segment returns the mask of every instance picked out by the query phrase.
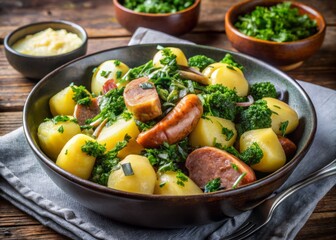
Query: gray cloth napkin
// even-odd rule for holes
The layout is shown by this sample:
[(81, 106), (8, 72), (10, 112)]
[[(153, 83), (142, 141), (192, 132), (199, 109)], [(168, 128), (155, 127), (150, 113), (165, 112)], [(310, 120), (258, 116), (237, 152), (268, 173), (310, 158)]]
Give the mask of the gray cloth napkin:
[[(73, 239), (203, 239), (222, 239), (229, 234), (235, 231), (249, 215), (251, 212), (246, 212), (233, 218), (224, 219), (223, 221), (206, 225), (179, 229), (164, 230), (160, 229), (145, 229), (115, 222), (82, 206), (68, 196), (52, 182), (42, 169), (25, 139), (22, 127), (0, 138), (0, 196), (6, 199), (14, 205), (47, 226), (64, 235)], [(300, 81), (300, 85), (304, 88), (314, 103), (318, 117), (318, 125), (315, 139), (309, 152), (280, 190), (284, 189), (330, 162), (336, 157), (336, 111), (329, 111), (336, 109), (336, 91)], [(336, 177), (329, 177), (305, 188), (296, 193), (285, 201), (276, 209), (275, 214), (269, 223), (248, 239), (293, 239), (308, 219), (318, 202), (336, 183)], [(187, 42), (152, 30), (141, 28), (135, 34), (129, 44), (176, 42)]]

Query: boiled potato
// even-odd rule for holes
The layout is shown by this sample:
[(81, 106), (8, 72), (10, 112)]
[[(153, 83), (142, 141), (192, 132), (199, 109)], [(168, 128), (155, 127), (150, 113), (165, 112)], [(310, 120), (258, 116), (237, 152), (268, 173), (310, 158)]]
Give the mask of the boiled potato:
[(237, 93), (238, 96), (247, 96), (249, 89), (249, 85), (242, 72), (239, 68), (226, 65), (227, 66), (220, 67), (213, 71), (210, 77), (211, 83), (212, 84), (221, 84), (229, 88), (230, 89), (234, 89)]
[(118, 87), (126, 86), (127, 82), (119, 82), (118, 79), (122, 78), (127, 72), (130, 69), (127, 65), (122, 62), (115, 60), (107, 60), (98, 66), (92, 77), (91, 84), (91, 91), (97, 95), (99, 95), (102, 91), (103, 86), (106, 81), (111, 79), (115, 80)]
[(106, 146), (107, 151), (108, 151), (115, 147), (118, 142), (123, 141), (126, 134), (128, 134), (131, 138), (126, 147), (118, 153), (118, 157), (123, 158), (130, 154), (139, 154), (144, 148), (135, 141), (140, 132), (136, 124), (134, 119), (126, 120), (123, 118), (119, 118), (113, 125), (104, 127), (101, 132), (97, 138), (98, 143)]
[[(157, 181), (156, 182), (155, 187), (154, 194), (163, 195), (189, 195), (202, 194), (203, 192), (191, 179), (182, 173), (175, 172), (171, 171), (167, 171), (159, 176)], [(183, 185), (178, 183), (178, 174), (183, 174), (187, 181), (183, 181)]]
[[(156, 174), (152, 166), (147, 158), (143, 156), (137, 155), (129, 155), (119, 163), (121, 167), (116, 170), (112, 170), (109, 176), (107, 186), (114, 189), (130, 192), (136, 193), (149, 194), (153, 194), (156, 181)], [(133, 172), (133, 175), (126, 175), (122, 167), (123, 164), (127, 164), (129, 163)]]
[(227, 65), (227, 64), (219, 62), (211, 64), (205, 68), (202, 72), (203, 75), (209, 78), (211, 77), (212, 73), (216, 70), (221, 67), (226, 67)]
[[(59, 122), (55, 124), (53, 121), (50, 120), (43, 122), (39, 125), (38, 129), (37, 134), (39, 140), (40, 146), (44, 153), (50, 157), (51, 159), (55, 160), (65, 144), (70, 139), (77, 134), (81, 133), (80, 126), (76, 123), (70, 120), (63, 122)], [(71, 117), (68, 118), (71, 119)]]
[(57, 158), (56, 165), (57, 165), (66, 171), (75, 175), (83, 179), (89, 179), (95, 163), (95, 157), (89, 155), (85, 152), (83, 152), (81, 148), (85, 145), (87, 141), (91, 141), (95, 142), (95, 139), (83, 134), (78, 134), (73, 137), (65, 144)]
[(262, 129), (252, 130), (243, 133), (240, 139), (240, 151), (243, 152), (255, 142), (259, 145), (263, 153), (263, 156), (260, 162), (250, 166), (255, 170), (262, 172), (274, 172), (285, 164), (286, 160), (285, 153), (279, 141), (277, 136), (274, 131), (270, 128), (266, 128)]
[[(206, 118), (201, 118), (195, 128), (191, 133), (189, 137), (190, 144), (194, 147), (207, 146), (214, 146), (215, 142), (228, 147), (233, 145), (235, 141), (237, 136), (237, 132), (235, 128), (235, 124), (231, 121), (226, 119), (221, 118), (212, 116), (206, 116)], [(232, 134), (232, 137), (226, 135)]]
[(286, 134), (293, 132), (295, 130), (299, 123), (299, 119), (298, 115), (295, 110), (291, 108), (288, 104), (280, 100), (273, 98), (267, 97), (262, 99), (267, 102), (267, 104), (268, 108), (273, 112), (271, 116), (272, 122), (272, 128), (275, 133), (281, 135), (282, 133), (280, 129), (282, 123), (284, 123), (288, 120), (288, 124), (285, 133)]
[[(182, 51), (181, 49), (172, 47), (168, 47), (165, 49), (170, 49), (173, 54), (176, 55), (176, 60), (178, 65), (187, 66), (188, 66), (188, 61), (185, 55)], [(153, 59), (153, 63), (155, 67), (161, 67), (163, 66), (160, 61), (162, 59), (165, 57), (163, 53), (163, 50), (159, 50), (154, 56)]]
[(50, 110), (53, 116), (62, 115), (73, 115), (76, 103), (73, 99), (74, 95), (74, 93), (70, 85), (64, 89), (59, 92), (52, 97), (50, 98), (49, 103)]

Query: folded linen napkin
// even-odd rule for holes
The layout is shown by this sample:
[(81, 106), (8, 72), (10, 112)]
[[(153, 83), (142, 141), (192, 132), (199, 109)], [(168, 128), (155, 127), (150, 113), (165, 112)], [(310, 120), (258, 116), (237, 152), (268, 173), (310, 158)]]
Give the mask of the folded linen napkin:
[[(229, 234), (235, 231), (248, 216), (251, 212), (246, 212), (233, 218), (229, 218), (217, 223), (180, 229), (171, 229), (167, 230), (157, 229), (145, 229), (116, 222), (81, 206), (67, 195), (52, 182), (39, 165), (25, 139), (22, 127), (0, 138), (0, 196), (8, 200), (17, 207), (35, 218), (43, 224), (72, 239), (182, 239), (222, 239)], [(332, 161), (336, 156), (336, 113), (329, 109), (336, 109), (336, 91), (300, 81), (299, 83), (306, 91), (311, 98), (317, 111), (318, 125), (315, 139), (309, 152), (280, 190), (285, 189), (314, 171)], [(276, 209), (275, 214), (269, 223), (254, 234), (250, 239), (293, 239), (308, 219), (318, 202), (336, 183), (336, 177), (329, 177), (305, 188), (296, 193), (285, 201)], [(155, 42), (169, 42), (173, 43), (180, 42), (186, 43), (185, 41), (148, 29), (140, 28), (131, 39), (130, 44), (137, 44)]]

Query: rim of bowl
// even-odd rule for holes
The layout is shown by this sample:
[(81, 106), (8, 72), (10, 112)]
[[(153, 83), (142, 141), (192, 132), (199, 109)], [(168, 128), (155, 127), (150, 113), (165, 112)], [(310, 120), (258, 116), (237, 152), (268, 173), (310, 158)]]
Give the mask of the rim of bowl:
[(321, 25), (316, 33), (305, 38), (299, 40), (287, 42), (278, 42), (267, 40), (260, 39), (255, 37), (246, 35), (240, 32), (233, 24), (229, 19), (231, 18), (232, 11), (238, 9), (242, 6), (246, 4), (251, 3), (253, 7), (255, 7), (262, 3), (266, 2), (270, 3), (271, 1), (275, 5), (284, 2), (288, 2), (288, 0), (273, 0), (269, 1), (261, 0), (257, 1), (245, 0), (247, 1), (240, 2), (230, 7), (226, 13), (225, 18), (225, 22), (232, 32), (240, 37), (250, 41), (258, 42), (266, 44), (275, 45), (288, 45), (310, 41), (318, 37), (325, 32), (326, 26), (326, 22), (324, 16), (315, 8), (303, 3), (290, 1), (292, 5), (305, 11), (310, 13), (320, 19), (322, 24)]
[[(75, 59), (57, 68), (48, 74), (38, 82), (29, 94), (24, 105), (23, 114), (23, 124), (24, 134), (31, 148), (38, 157), (38, 161), (42, 161), (46, 165), (56, 174), (76, 184), (103, 194), (112, 194), (116, 196), (141, 200), (169, 200), (174, 199), (197, 200), (204, 201), (210, 197), (213, 199), (222, 199), (226, 197), (233, 197), (246, 191), (256, 189), (260, 187), (260, 185), (265, 185), (281, 177), (282, 174), (291, 171), (293, 166), (299, 163), (308, 151), (313, 141), (316, 132), (317, 118), (314, 106), (305, 90), (292, 78), (280, 70), (270, 65), (265, 62), (243, 53), (208, 46), (184, 44), (155, 43), (153, 44), (145, 44), (129, 46), (125, 46), (107, 49), (83, 56)], [(92, 57), (108, 51), (126, 48), (141, 47), (151, 46), (155, 47), (158, 45), (173, 45), (181, 47), (186, 46), (186, 47), (190, 46), (199, 48), (224, 51), (244, 58), (256, 62), (264, 67), (271, 69), (278, 74), (288, 79), (300, 92), (311, 109), (314, 117), (313, 119), (312, 130), (306, 143), (303, 147), (301, 152), (291, 159), (283, 166), (279, 169), (260, 179), (258, 179), (254, 182), (241, 186), (236, 189), (230, 189), (213, 192), (194, 195), (161, 195), (133, 193), (114, 189), (103, 186), (88, 180), (82, 179), (72, 174), (57, 166), (54, 161), (49, 158), (34, 142), (29, 133), (30, 132), (27, 123), (28, 114), (27, 106), (35, 90), (43, 86), (49, 77), (50, 76), (56, 74), (68, 65), (88, 57)]]
[[(29, 58), (42, 59), (58, 58), (73, 54), (75, 52), (80, 50), (83, 46), (87, 45), (88, 39), (88, 35), (86, 31), (83, 27), (76, 23), (64, 20), (54, 20), (52, 21), (44, 21), (27, 24), (20, 27), (7, 34), (4, 40), (4, 44), (5, 48), (13, 54), (17, 55), (17, 56)], [(14, 34), (18, 33), (18, 32), (31, 27), (34, 26), (41, 25), (45, 25), (52, 24), (54, 23), (58, 24), (62, 24), (65, 26), (69, 26), (80, 31), (83, 37), (79, 36), (83, 41), (81, 45), (78, 47), (69, 52), (68, 52), (61, 54), (45, 56), (38, 56), (20, 53), (12, 48), (12, 45), (9, 44), (9, 41)], [(37, 32), (33, 32), (35, 33), (39, 32), (38, 30)]]
[(127, 8), (122, 5), (119, 1), (120, 0), (113, 0), (114, 5), (125, 12), (127, 12), (131, 14), (142, 16), (153, 17), (160, 17), (169, 16), (173, 15), (182, 14), (195, 8), (200, 4), (201, 0), (195, 0), (194, 4), (185, 9), (178, 11), (174, 13), (149, 13), (137, 12), (133, 10)]

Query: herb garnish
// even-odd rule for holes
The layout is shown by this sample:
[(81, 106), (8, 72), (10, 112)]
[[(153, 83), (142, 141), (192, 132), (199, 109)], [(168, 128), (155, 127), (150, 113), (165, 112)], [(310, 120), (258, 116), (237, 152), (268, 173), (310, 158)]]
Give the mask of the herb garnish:
[(152, 1), (144, 0), (126, 0), (123, 2), (123, 6), (137, 12), (152, 13), (174, 13), (180, 11), (189, 7), (196, 1), (194, 0), (165, 1), (161, 0), (150, 0)]
[(280, 128), (279, 129), (281, 132), (282, 136), (285, 136), (286, 130), (288, 126), (289, 122), (288, 120), (284, 122), (281, 122), (280, 124)]
[(235, 27), (244, 34), (260, 39), (278, 42), (286, 42), (300, 40), (316, 33), (317, 31), (317, 25), (315, 20), (310, 19), (307, 14), (301, 15), (297, 7), (291, 7), (291, 2), (283, 2), (268, 8), (261, 6), (257, 6), (252, 12), (243, 16), (239, 16), (239, 20), (235, 23)]
[(204, 190), (205, 193), (214, 192), (219, 190), (221, 185), (221, 180), (220, 178), (216, 178), (210, 181), (205, 185)]
[(236, 180), (233, 185), (232, 188), (233, 189), (235, 189), (241, 181), (242, 181), (246, 174), (246, 172), (243, 172)]

